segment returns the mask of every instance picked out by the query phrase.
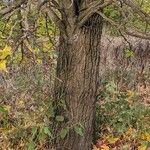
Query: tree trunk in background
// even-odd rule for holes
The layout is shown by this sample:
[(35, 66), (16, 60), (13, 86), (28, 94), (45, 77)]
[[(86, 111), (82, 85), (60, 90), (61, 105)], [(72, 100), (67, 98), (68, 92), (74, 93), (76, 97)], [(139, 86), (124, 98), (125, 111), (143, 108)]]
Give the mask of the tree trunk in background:
[[(90, 150), (92, 145), (93, 137), (95, 109), (96, 98), (97, 92), (99, 68), (100, 56), (100, 42), (102, 31), (102, 18), (97, 15), (93, 15), (85, 25), (85, 26), (81, 28), (76, 30), (76, 31), (72, 36), (68, 38), (65, 33), (61, 33), (59, 47), (59, 53), (57, 65), (57, 77), (59, 80), (56, 79), (55, 86), (55, 98), (57, 102), (57, 112), (56, 110), (57, 115), (61, 115), (65, 117), (65, 123), (61, 123), (60, 127), (56, 127), (59, 135), (59, 133), (62, 128), (70, 127), (69, 133), (63, 140), (58, 137), (55, 142), (56, 150)], [(84, 126), (83, 132), (84, 136), (80, 136), (71, 128), (79, 123), (80, 123)], [(65, 109), (59, 105), (61, 100), (65, 101), (67, 107)]]

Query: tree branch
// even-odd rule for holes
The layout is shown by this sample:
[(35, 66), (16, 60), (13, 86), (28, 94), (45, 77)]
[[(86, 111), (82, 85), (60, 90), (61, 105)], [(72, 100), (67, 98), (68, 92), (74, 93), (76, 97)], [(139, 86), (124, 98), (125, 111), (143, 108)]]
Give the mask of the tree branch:
[(137, 32), (139, 33), (132, 31), (130, 31), (125, 28), (126, 27), (122, 25), (117, 23), (103, 14), (102, 12), (97, 12), (97, 13), (112, 25), (116, 27), (116, 28), (122, 32), (126, 33), (128, 35), (133, 36), (139, 38), (146, 39), (150, 40), (150, 35), (147, 34), (147, 36), (145, 33), (141, 33)]
[(28, 1), (26, 0), (19, 0), (21, 1), (12, 3), (12, 5), (8, 7), (1, 10), (0, 11), (0, 17), (5, 17), (5, 15), (12, 13), (14, 11), (20, 7), (21, 7), (22, 4), (27, 4)]
[(60, 30), (65, 30), (64, 25), (62, 22), (62, 21), (51, 7), (46, 8), (45, 6), (44, 11), (45, 12), (46, 12), (50, 18), (55, 24), (59, 29)]
[(103, 1), (95, 1), (90, 4), (89, 7), (84, 10), (79, 17), (78, 21), (79, 23), (78, 22), (79, 27), (82, 27), (87, 20), (95, 13), (101, 9), (102, 9), (112, 4), (113, 2), (113, 0), (109, 0), (104, 3), (101, 2)]
[(132, 10), (136, 13), (144, 20), (148, 23), (150, 24), (150, 15), (148, 14), (144, 11), (143, 11), (139, 5), (133, 2), (135, 1), (131, 0), (133, 1), (129, 0), (123, 0), (126, 5), (130, 7), (131, 7)]

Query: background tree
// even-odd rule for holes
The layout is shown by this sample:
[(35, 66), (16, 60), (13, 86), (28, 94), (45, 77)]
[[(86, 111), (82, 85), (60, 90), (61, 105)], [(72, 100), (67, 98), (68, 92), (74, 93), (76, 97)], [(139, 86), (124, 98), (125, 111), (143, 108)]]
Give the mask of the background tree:
[[(54, 144), (56, 149), (91, 149), (91, 147), (94, 135), (94, 130), (95, 106), (97, 98), (97, 91), (99, 75), (99, 64), (101, 57), (101, 53), (100, 44), (103, 26), (103, 20), (105, 20), (112, 25), (122, 34), (135, 36), (141, 38), (150, 39), (150, 35), (146, 32), (149, 30), (142, 30), (135, 22), (129, 22), (130, 19), (134, 20), (136, 18), (144, 24), (147, 29), (149, 28), (150, 18), (149, 14), (145, 11), (142, 4), (136, 1), (125, 0), (121, 1), (115, 0), (98, 1), (90, 0), (56, 0), (48, 0), (42, 1), (32, 0), (34, 1), (26, 0), (19, 0), (15, 1), (12, 1), (8, 3), (2, 3), (0, 13), (0, 15), (6, 24), (10, 23), (14, 25), (10, 26), (7, 26), (7, 30), (5, 29), (5, 39), (9, 43), (16, 49), (19, 47), (23, 54), (28, 52), (27, 50), (25, 53), (24, 49), (32, 50), (42, 46), (38, 43), (42, 41), (39, 38), (39, 26), (41, 26), (38, 22), (40, 15), (44, 14), (44, 22), (47, 23), (47, 19), (53, 21), (59, 30), (58, 58), (57, 63), (55, 87), (54, 88), (54, 103), (56, 120), (62, 121), (63, 123), (54, 124), (56, 139), (55, 137)], [(112, 9), (108, 14), (104, 11), (111, 5)], [(114, 8), (118, 14), (114, 14), (118, 17), (110, 15), (114, 12)], [(10, 39), (16, 39), (12, 42)], [(11, 33), (16, 32), (16, 35)], [(48, 26), (45, 27), (49, 30)], [(52, 39), (47, 35), (50, 40)], [(11, 21), (10, 18), (14, 18)], [(11, 32), (6, 32), (8, 30)]]

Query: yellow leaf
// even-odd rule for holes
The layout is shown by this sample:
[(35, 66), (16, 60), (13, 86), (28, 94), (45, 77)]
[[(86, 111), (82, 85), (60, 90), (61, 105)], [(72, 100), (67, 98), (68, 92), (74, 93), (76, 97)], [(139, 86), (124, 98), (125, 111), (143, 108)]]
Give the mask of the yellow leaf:
[(4, 105), (6, 106), (3, 106), (6, 111), (10, 112), (11, 108), (12, 107), (8, 105)]
[(109, 144), (113, 144), (117, 142), (119, 138), (110, 137), (106, 140), (108, 140)]
[(44, 42), (43, 45), (43, 49), (42, 50), (43, 52), (47, 52), (53, 48), (53, 44), (52, 43), (48, 41), (49, 42)]
[(126, 136), (129, 136), (135, 133), (135, 129), (131, 128), (129, 128), (125, 133)]
[(7, 61), (5, 60), (1, 60), (0, 63), (0, 70), (3, 71), (8, 72), (6, 66)]
[(40, 64), (42, 64), (42, 59), (37, 59), (37, 63)]
[(147, 148), (147, 146), (140, 146), (139, 145), (138, 150), (146, 150)]
[(142, 139), (147, 141), (150, 142), (150, 133), (146, 132), (145, 131), (142, 135)]
[(113, 138), (108, 139), (109, 144), (113, 144), (117, 142), (119, 138), (115, 138), (111, 137)]
[(2, 50), (0, 50), (0, 59), (2, 60), (6, 58), (6, 57), (11, 55), (11, 47), (7, 45), (6, 45), (4, 49)]
[(127, 90), (127, 96), (129, 97), (133, 97), (134, 96), (134, 92), (130, 90)]

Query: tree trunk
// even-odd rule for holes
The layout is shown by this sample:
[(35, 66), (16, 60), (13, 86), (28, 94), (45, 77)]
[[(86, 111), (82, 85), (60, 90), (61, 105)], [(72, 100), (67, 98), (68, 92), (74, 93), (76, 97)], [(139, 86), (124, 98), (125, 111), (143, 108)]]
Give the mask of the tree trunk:
[[(65, 116), (65, 121), (56, 127), (59, 135), (61, 128), (69, 128), (69, 132), (66, 137), (62, 139), (58, 137), (55, 142), (56, 150), (90, 150), (92, 146), (94, 126), (95, 107), (97, 92), (99, 68), (100, 56), (100, 42), (102, 31), (102, 18), (95, 14), (89, 19), (89, 21), (85, 23), (84, 27), (76, 29), (75, 33), (69, 35), (69, 36), (64, 33), (61, 33), (59, 47), (59, 53), (57, 65), (57, 78), (55, 84), (55, 102), (57, 102), (57, 112), (56, 110), (57, 115)], [(83, 136), (78, 135), (73, 129), (73, 127), (80, 123), (84, 127), (83, 132)], [(65, 106), (60, 105), (60, 103), (65, 103)], [(72, 30), (70, 28), (70, 33)]]

